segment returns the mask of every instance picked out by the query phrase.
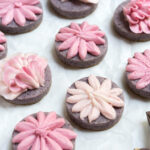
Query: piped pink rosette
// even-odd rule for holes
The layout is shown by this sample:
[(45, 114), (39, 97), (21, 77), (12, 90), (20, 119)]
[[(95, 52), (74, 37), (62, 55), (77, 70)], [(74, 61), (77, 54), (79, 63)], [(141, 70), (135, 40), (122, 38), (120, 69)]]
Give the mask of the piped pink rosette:
[(150, 50), (145, 50), (144, 53), (138, 53), (140, 52), (135, 53), (133, 58), (129, 58), (128, 60), (128, 64), (126, 68), (126, 70), (129, 74), (128, 75), (128, 79), (131, 80), (137, 80), (136, 84), (136, 88), (138, 89), (142, 89), (146, 87), (146, 86), (150, 84)]
[(18, 150), (72, 150), (73, 148), (73, 144), (71, 140), (75, 140), (75, 139), (77, 135), (71, 130), (63, 127), (65, 124), (65, 120), (62, 118), (58, 118), (55, 112), (51, 112), (46, 115), (44, 112), (39, 112), (36, 117), (32, 116), (33, 115), (29, 116), (19, 123), (17, 125), (15, 128), (15, 132), (16, 131), (19, 133), (13, 137), (12, 141), (14, 144), (18, 144), (17, 149)]
[(37, 19), (37, 15), (42, 14), (42, 9), (37, 6), (40, 2), (39, 0), (0, 0), (0, 18), (2, 19), (2, 23), (3, 25), (7, 25), (11, 23), (13, 20), (20, 26), (24, 26), (26, 22), (26, 20), (30, 20), (35, 21)]
[[(85, 3), (91, 3), (96, 4), (100, 1), (98, 0), (78, 0)], [(69, 0), (60, 0), (63, 2), (67, 1)]]
[(150, 0), (131, 0), (127, 5), (123, 7), (123, 11), (124, 15), (127, 20), (128, 21), (130, 30), (134, 33), (141, 33), (150, 34)]
[(4, 45), (2, 44), (6, 43), (6, 39), (4, 33), (3, 34), (0, 30), (0, 52), (4, 51), (5, 49)]
[(2, 60), (0, 63), (0, 95), (4, 97), (5, 99), (12, 100), (14, 99), (21, 94), (29, 89), (36, 89), (40, 87), (40, 86), (44, 86), (45, 80), (45, 70), (47, 66), (48, 65), (46, 60), (44, 58), (37, 56), (39, 55), (29, 53), (25, 54), (23, 54), (19, 53), (7, 59)]
[(105, 43), (105, 41), (104, 36), (105, 36), (104, 32), (101, 31), (98, 26), (94, 25), (90, 25), (86, 22), (84, 22), (81, 24), (73, 23), (68, 27), (61, 28), (59, 32), (56, 36), (56, 41), (59, 42), (63, 42), (59, 45), (58, 50), (61, 51), (68, 50), (67, 55), (67, 59), (70, 59), (78, 55), (79, 55), (80, 59), (83, 60), (86, 58), (87, 54), (88, 53), (92, 55), (97, 56), (101, 55), (101, 52), (98, 46), (99, 45), (104, 45)]
[(71, 96), (68, 97), (66, 101), (66, 102), (71, 104), (73, 105), (72, 110), (73, 113), (80, 113), (80, 119), (83, 120), (87, 117), (90, 123), (95, 120), (99, 118), (101, 114), (106, 118), (110, 120), (114, 120), (116, 117), (116, 113), (115, 108), (120, 108), (124, 107), (124, 101), (119, 97), (122, 93), (122, 90), (119, 88), (112, 88), (112, 84), (111, 80), (107, 79), (105, 79), (101, 84), (100, 82), (96, 76), (92, 75), (91, 74), (88, 78), (88, 83), (84, 81), (79, 81), (75, 82), (75, 88), (70, 88), (69, 87), (68, 92)]

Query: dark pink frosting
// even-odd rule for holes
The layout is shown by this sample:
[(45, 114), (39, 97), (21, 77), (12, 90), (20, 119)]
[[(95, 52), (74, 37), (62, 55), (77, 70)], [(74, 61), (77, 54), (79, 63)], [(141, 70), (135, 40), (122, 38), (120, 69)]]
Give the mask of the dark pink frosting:
[(90, 25), (86, 22), (84, 22), (81, 24), (73, 23), (68, 27), (61, 28), (59, 32), (56, 36), (56, 41), (60, 41), (62, 42), (59, 47), (59, 51), (68, 50), (67, 57), (69, 60), (77, 55), (83, 60), (86, 58), (88, 52), (89, 53), (95, 56), (97, 56), (101, 55), (101, 53), (99, 47), (96, 45), (104, 45), (105, 43), (104, 35), (106, 35), (101, 31), (100, 31), (99, 27), (95, 25)]
[(123, 11), (124, 15), (126, 18), (129, 24), (129, 27), (132, 32), (137, 33), (141, 33), (150, 34), (150, 0), (131, 0), (125, 7), (124, 5)]
[(44, 112), (39, 112), (38, 114), (37, 112), (37, 117), (29, 116), (19, 123), (17, 125), (15, 128), (15, 131), (19, 132), (18, 134), (13, 137), (12, 141), (14, 144), (18, 144), (17, 149), (18, 150), (29, 150), (31, 147), (31, 150), (72, 150), (73, 148), (73, 144), (71, 140), (75, 139), (77, 135), (71, 130), (62, 127), (65, 125), (65, 120), (62, 118), (57, 118), (57, 116), (55, 112), (51, 112), (46, 115)]
[(145, 50), (144, 53), (138, 53), (140, 52), (135, 53), (133, 58), (129, 58), (128, 60), (128, 64), (126, 68), (126, 71), (129, 72), (128, 79), (131, 80), (139, 80), (136, 83), (136, 88), (138, 89), (142, 89), (146, 87), (146, 86), (150, 84), (150, 50)]
[(27, 19), (33, 21), (37, 19), (37, 16), (35, 15), (38, 15), (42, 13), (42, 9), (36, 6), (36, 5), (40, 3), (40, 1), (38, 0), (0, 0), (0, 18), (2, 19), (2, 23), (3, 25), (7, 25), (11, 23), (13, 20), (20, 26), (24, 26), (26, 22)]

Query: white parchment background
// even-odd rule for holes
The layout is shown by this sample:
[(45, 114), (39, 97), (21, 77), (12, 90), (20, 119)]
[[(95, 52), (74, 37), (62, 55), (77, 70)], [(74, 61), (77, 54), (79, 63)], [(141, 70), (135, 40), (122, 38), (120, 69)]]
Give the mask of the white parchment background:
[(36, 104), (29, 106), (18, 106), (12, 105), (4, 101), (0, 100), (0, 150), (11, 150), (11, 135), (14, 128), (16, 124), (22, 119), (28, 115), (40, 111), (50, 111), (55, 110), (59, 115), (65, 116), (64, 109), (64, 103), (66, 91), (69, 86), (75, 81), (80, 78), (93, 74), (102, 76), (107, 77), (111, 79), (124, 89), (124, 93), (126, 105), (121, 121), (115, 126), (107, 131), (99, 132), (91, 132), (82, 130), (74, 126), (78, 136), (76, 143), (76, 150), (132, 150), (136, 147), (150, 147), (150, 129), (147, 122), (145, 112), (150, 110), (150, 102), (146, 101), (142, 101), (142, 98), (136, 96), (131, 92), (127, 88), (124, 81), (124, 72), (127, 61), (127, 58), (132, 56), (136, 51), (142, 51), (150, 47), (150, 42), (139, 43), (126, 41), (115, 34), (112, 28), (111, 23), (113, 15), (115, 8), (124, 0), (100, 0), (99, 6), (93, 14), (85, 18), (77, 20), (73, 20), (80, 23), (85, 20), (92, 24), (98, 24), (102, 30), (105, 31), (109, 41), (109, 45), (108, 52), (104, 60), (99, 64), (97, 66), (86, 69), (75, 69), (67, 68), (61, 64), (55, 55), (54, 50), (54, 42), (55, 34), (58, 32), (59, 28), (70, 24), (71, 20), (69, 20), (56, 16), (53, 12), (48, 6), (47, 0), (43, 0), (42, 3), (44, 11), (44, 16), (42, 24), (35, 30), (29, 33), (13, 36), (7, 36), (8, 44), (8, 55), (18, 52), (35, 52), (47, 58), (52, 72), (52, 85), (50, 90), (47, 96), (45, 96), (43, 100)]

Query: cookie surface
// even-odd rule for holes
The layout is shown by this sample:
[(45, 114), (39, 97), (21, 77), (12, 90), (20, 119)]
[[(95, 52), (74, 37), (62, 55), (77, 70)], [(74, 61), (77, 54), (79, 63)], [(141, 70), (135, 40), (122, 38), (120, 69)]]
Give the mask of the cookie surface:
[[(116, 84), (105, 78), (100, 77), (96, 77), (101, 86), (105, 86), (105, 90), (106, 88), (109, 92), (109, 88), (114, 89), (118, 89), (118, 98), (120, 102), (120, 104), (113, 104), (115, 105), (122, 106), (120, 107), (113, 107), (107, 103), (106, 105), (105, 101), (103, 104), (103, 97), (101, 104), (94, 96), (94, 101), (89, 102), (87, 99), (91, 100), (91, 97), (93, 100), (93, 93), (90, 98), (89, 96), (84, 96), (82, 95), (84, 90), (80, 82), (80, 81), (83, 82), (82, 84), (92, 82), (92, 79), (86, 78), (84, 78), (72, 84), (68, 90), (68, 92), (66, 98), (66, 104), (67, 112), (71, 120), (75, 123), (82, 128), (92, 130), (100, 130), (100, 131), (109, 129), (110, 128), (116, 124), (120, 119), (122, 115), (124, 107), (123, 97), (122, 90), (118, 88), (118, 87)], [(106, 114), (106, 110), (104, 110), (104, 105), (110, 108), (108, 109)], [(93, 83), (93, 87), (94, 86), (99, 86), (96, 82), (95, 85)], [(109, 93), (105, 94), (100, 96), (104, 97)], [(78, 91), (77, 92), (77, 87), (79, 87)], [(87, 88), (91, 89), (91, 86)], [(92, 108), (89, 108), (87, 107), (91, 107), (92, 104)], [(75, 95), (78, 93), (80, 95)], [(108, 87), (105, 85), (108, 84)], [(74, 93), (74, 95), (72, 94), (69, 93)], [(99, 111), (96, 109), (99, 108)], [(79, 96), (83, 96), (83, 97), (79, 97)], [(87, 105), (84, 103), (88, 103)], [(101, 94), (101, 92), (98, 93)], [(86, 86), (88, 85), (83, 85)], [(109, 111), (110, 109), (110, 113)], [(111, 111), (112, 109), (112, 113)]]
[(39, 101), (47, 94), (50, 88), (51, 84), (51, 72), (49, 67), (48, 65), (45, 71), (45, 81), (44, 86), (41, 86), (40, 88), (32, 90), (29, 90), (23, 93), (19, 96), (13, 100), (7, 100), (8, 102), (19, 105), (24, 105), (37, 103)]
[[(60, 29), (60, 32), (56, 35), (56, 39), (55, 44), (56, 48), (55, 50), (58, 57), (63, 63), (73, 67), (84, 68), (93, 66), (99, 63), (104, 57), (107, 51), (108, 43), (106, 35), (100, 30), (98, 26), (94, 25), (90, 25), (86, 22), (84, 22), (81, 24), (72, 23), (70, 26)], [(78, 34), (75, 33), (69, 33), (68, 30), (70, 30), (70, 29), (76, 32), (77, 30)], [(92, 28), (90, 29), (94, 31), (87, 31), (86, 32), (86, 28)], [(70, 42), (72, 39), (74, 44), (69, 44), (72, 42)], [(67, 37), (68, 35), (70, 36), (70, 34), (72, 34), (71, 36), (72, 37)], [(85, 30), (81, 27), (85, 26)], [(78, 28), (81, 28), (79, 32), (79, 30)], [(67, 35), (66, 37), (64, 36), (62, 35)]]
[(60, 0), (50, 0), (50, 3), (54, 10), (60, 15), (64, 17), (72, 19), (85, 17), (90, 14), (96, 9), (97, 5), (98, 4), (94, 4), (81, 2), (77, 0), (70, 0), (63, 2)]
[(149, 64), (150, 60), (150, 50), (146, 50), (142, 53), (138, 52), (139, 53), (135, 53), (133, 58), (129, 58), (128, 61), (128, 63), (126, 69), (126, 80), (128, 85), (132, 91), (138, 95), (146, 98), (150, 98), (150, 87), (149, 72), (150, 68)]
[[(38, 113), (30, 115), (20, 122), (18, 123), (13, 132), (12, 139), (12, 149), (15, 150), (22, 150), (22, 148), (27, 147), (27, 150), (30, 150), (31, 148), (34, 150), (40, 149), (43, 150), (59, 149), (66, 150), (72, 149), (73, 150), (75, 149), (75, 142), (76, 136), (77, 136), (75, 132), (73, 132), (73, 128), (69, 122), (58, 115), (54, 112), (46, 113), (48, 112), (38, 112)], [(26, 127), (26, 132), (30, 132), (32, 134), (24, 136), (22, 135), (24, 131), (20, 130), (23, 124), (25, 129)], [(36, 132), (32, 132), (32, 129), (27, 128), (28, 127), (27, 124), (32, 125), (35, 131)], [(28, 139), (27, 138), (31, 140), (30, 141), (30, 143), (24, 142), (24, 139)], [(31, 135), (32, 136), (36, 137), (34, 139), (30, 139), (30, 136)], [(35, 125), (36, 123), (40, 123), (36, 126)], [(33, 142), (36, 141), (36, 144)], [(43, 127), (42, 128), (42, 129), (39, 128)]]
[[(25, 33), (33, 30), (39, 26), (42, 20), (43, 16), (42, 10), (42, 6), (40, 2), (39, 1), (35, 2), (32, 0), (31, 1), (27, 3), (21, 2), (17, 2), (14, 0), (13, 5), (14, 5), (14, 9), (11, 11), (14, 11), (16, 15), (15, 17), (15, 15), (11, 17), (9, 15), (10, 20), (6, 20), (4, 16), (0, 18), (0, 30), (4, 32), (5, 33), (12, 34), (16, 34)], [(10, 14), (10, 11), (8, 11), (7, 14)], [(4, 7), (8, 7), (6, 6), (11, 4), (8, 4)], [(0, 4), (1, 6), (1, 2)], [(19, 16), (20, 14), (20, 18)]]
[(129, 40), (136, 41), (146, 41), (150, 40), (150, 34), (140, 33), (134, 33), (130, 30), (128, 21), (126, 19), (123, 13), (123, 7), (127, 4), (128, 4), (129, 1), (125, 1), (127, 2), (124, 2), (118, 6), (114, 14), (113, 21), (113, 26), (116, 32), (123, 37)]

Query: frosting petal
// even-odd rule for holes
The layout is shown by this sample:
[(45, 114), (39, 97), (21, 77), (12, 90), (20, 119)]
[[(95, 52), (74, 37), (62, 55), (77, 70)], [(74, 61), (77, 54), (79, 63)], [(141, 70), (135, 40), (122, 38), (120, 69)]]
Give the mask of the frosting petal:
[(92, 75), (91, 74), (88, 78), (88, 83), (84, 81), (79, 81), (75, 82), (75, 89), (68, 89), (68, 93), (72, 96), (69, 96), (66, 100), (66, 102), (72, 104), (72, 112), (79, 113), (80, 113), (80, 119), (83, 120), (87, 117), (89, 121), (90, 122), (91, 122), (97, 119), (101, 114), (108, 119), (113, 120), (116, 118), (116, 112), (114, 107), (118, 107), (119, 108), (124, 107), (124, 103), (122, 99), (119, 97), (122, 93), (122, 90), (119, 88), (114, 88), (113, 89), (111, 80), (107, 79), (104, 79), (101, 84), (100, 82), (96, 76)]
[(149, 8), (150, 10), (150, 4), (149, 0), (132, 0), (130, 1), (129, 1), (123, 9), (124, 16), (125, 16), (129, 24), (129, 26), (130, 30), (134, 33), (138, 33), (136, 34), (142, 33), (149, 34), (150, 32), (150, 28), (149, 23), (150, 13)]
[(21, 94), (29, 89), (35, 89), (41, 87), (39, 86), (44, 86), (45, 78), (45, 70), (47, 66), (47, 61), (44, 59), (35, 54), (18, 54), (16, 55), (11, 57), (2, 61), (1, 60), (0, 67), (1, 65), (0, 72), (0, 95), (7, 99), (12, 100)]
[(131, 80), (139, 80), (136, 83), (136, 88), (138, 89), (142, 89), (146, 87), (146, 86), (150, 84), (150, 77), (149, 79), (150, 73), (150, 50), (146, 50), (142, 53), (135, 53), (134, 58), (132, 58), (128, 59), (128, 64), (126, 68), (126, 70), (129, 74), (128, 75), (128, 79)]
[(47, 113), (39, 112), (35, 115), (37, 116), (28, 116), (25, 120), (18, 123), (15, 129), (16, 132), (17, 130), (17, 134), (13, 137), (12, 142), (16, 144), (17, 144), (17, 150), (30, 150), (28, 149), (35, 150), (72, 150), (73, 148), (73, 144), (71, 140), (73, 140), (75, 139), (77, 135), (72, 130), (64, 128), (65, 120), (62, 118), (57, 117), (55, 112)]
[(0, 3), (0, 18), (2, 18), (2, 24), (6, 26), (6, 25), (10, 24), (13, 20), (20, 26), (24, 26), (26, 22), (26, 20), (31, 20), (33, 21), (37, 19), (36, 13), (37, 14), (42, 14), (42, 9), (37, 6), (35, 6), (41, 2), (38, 0), (10, 0), (12, 1), (1, 0)]
[(98, 46), (100, 45), (104, 45), (105, 44), (105, 40), (104, 38), (105, 34), (101, 31), (100, 30), (98, 26), (94, 25), (90, 25), (86, 22), (84, 22), (81, 24), (73, 23), (68, 27), (61, 28), (59, 32), (56, 36), (56, 41), (59, 42), (63, 42), (59, 45), (58, 50), (60, 51), (64, 50), (68, 50), (67, 55), (67, 59), (70, 59), (78, 55), (80, 55), (79, 56), (81, 60), (85, 60), (88, 53), (95, 56), (99, 56), (101, 54), (100, 50)]

